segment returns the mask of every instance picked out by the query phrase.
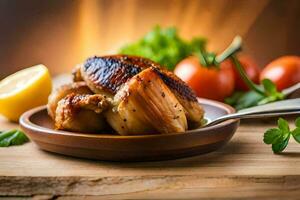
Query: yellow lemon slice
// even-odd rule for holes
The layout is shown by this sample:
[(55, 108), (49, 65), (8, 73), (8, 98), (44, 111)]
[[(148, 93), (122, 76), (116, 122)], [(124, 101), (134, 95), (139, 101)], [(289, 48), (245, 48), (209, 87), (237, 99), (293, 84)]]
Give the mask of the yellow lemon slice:
[(38, 65), (19, 71), (7, 77), (0, 82), (0, 113), (6, 117), (10, 120), (14, 121), (18, 121), (21, 114), (30, 109), (34, 107), (46, 104), (48, 97), (51, 92), (52, 88), (52, 84), (50, 75), (48, 69), (43, 65)]

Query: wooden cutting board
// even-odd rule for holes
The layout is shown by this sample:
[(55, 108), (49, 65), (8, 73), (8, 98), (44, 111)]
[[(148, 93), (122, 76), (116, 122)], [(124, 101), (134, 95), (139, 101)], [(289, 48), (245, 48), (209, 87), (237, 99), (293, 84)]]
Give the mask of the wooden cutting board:
[[(300, 194), (300, 146), (292, 140), (286, 151), (280, 155), (275, 155), (271, 152), (271, 148), (262, 142), (263, 133), (267, 128), (274, 127), (274, 120), (262, 122), (243, 122), (235, 135), (228, 145), (214, 153), (182, 159), (159, 162), (124, 163), (104, 162), (80, 159), (58, 155), (40, 150), (31, 142), (24, 145), (5, 148), (0, 148), (0, 195), (21, 198), (49, 199), (53, 198), (64, 199), (79, 199), (83, 197), (90, 199), (196, 199), (202, 198), (207, 199), (214, 198), (221, 199), (244, 198), (251, 199), (255, 198), (264, 199), (298, 199)], [(0, 118), (1, 129), (17, 127), (17, 124), (12, 124)]]

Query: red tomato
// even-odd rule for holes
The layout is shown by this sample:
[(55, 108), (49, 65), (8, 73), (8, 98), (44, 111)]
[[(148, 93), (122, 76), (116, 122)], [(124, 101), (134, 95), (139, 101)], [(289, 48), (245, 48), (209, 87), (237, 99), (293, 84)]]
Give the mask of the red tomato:
[(276, 85), (278, 90), (280, 90), (280, 91), (293, 85), (300, 82), (300, 57), (296, 56), (284, 56), (277, 59), (276, 59), (267, 65), (262, 71), (260, 76), (260, 80), (266, 79), (267, 78), (273, 81)]
[[(241, 55), (237, 57), (239, 58), (238, 59), (243, 67), (243, 68), (245, 71), (250, 80), (254, 81), (253, 82), (258, 84), (259, 82), (260, 69), (253, 59), (250, 57), (246, 55)], [(235, 83), (235, 89), (238, 90), (248, 91), (249, 89), (249, 88), (244, 82), (239, 73), (233, 64), (230, 60), (226, 60), (225, 62), (231, 62), (234, 69)]]
[(234, 89), (234, 73), (231, 65), (225, 62), (220, 65), (220, 69), (213, 67), (208, 68), (201, 65), (197, 57), (188, 57), (177, 64), (176, 69), (175, 67), (174, 73), (189, 85), (195, 92), (199, 97), (207, 98), (215, 100), (223, 101), (225, 97), (231, 95)]

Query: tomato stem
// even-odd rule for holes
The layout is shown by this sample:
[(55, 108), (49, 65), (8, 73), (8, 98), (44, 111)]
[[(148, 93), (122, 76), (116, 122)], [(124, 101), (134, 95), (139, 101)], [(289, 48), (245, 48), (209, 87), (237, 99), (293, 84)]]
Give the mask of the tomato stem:
[(233, 62), (235, 67), (238, 71), (243, 80), (250, 89), (264, 96), (265, 96), (265, 92), (250, 80), (246, 74), (241, 64), (235, 55), (231, 55), (231, 57), (230, 57), (232, 61)]
[(249, 79), (243, 68), (241, 64), (235, 55), (236, 53), (242, 49), (242, 39), (240, 36), (236, 36), (233, 40), (231, 44), (219, 55), (216, 58), (216, 62), (219, 63), (220, 63), (229, 58), (231, 59), (234, 64), (235, 67), (238, 71), (243, 80), (249, 88), (258, 93), (264, 96), (265, 96), (265, 92)]
[(202, 65), (206, 67), (208, 66), (207, 60), (204, 52), (202, 52), (204, 51), (200, 49), (197, 53), (197, 55), (201, 64)]
[(227, 59), (233, 55), (238, 52), (242, 49), (242, 38), (240, 36), (236, 36), (233, 40), (231, 44), (220, 54), (215, 58), (217, 59), (215, 59), (217, 63), (220, 63)]

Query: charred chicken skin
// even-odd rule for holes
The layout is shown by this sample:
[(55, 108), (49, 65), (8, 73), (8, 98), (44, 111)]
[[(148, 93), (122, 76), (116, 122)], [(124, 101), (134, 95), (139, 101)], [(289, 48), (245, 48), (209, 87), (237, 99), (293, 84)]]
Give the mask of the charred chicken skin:
[[(163, 69), (156, 63), (148, 59), (133, 56), (117, 55), (112, 56), (94, 57), (88, 59), (81, 65), (77, 66), (73, 73), (73, 77), (74, 81), (83, 81), (90, 90), (95, 94), (105, 98), (105, 109), (101, 109), (101, 113), (93, 112), (99, 115), (104, 116), (109, 125), (118, 133), (122, 135), (155, 133), (153, 132), (164, 134), (182, 132), (191, 127), (200, 125), (204, 114), (203, 110), (194, 93), (185, 83), (172, 73)], [(56, 115), (64, 112), (58, 111), (66, 104), (74, 105), (74, 102), (69, 100), (72, 96), (77, 95), (76, 92), (66, 95), (65, 100), (69, 103), (63, 103), (63, 100), (59, 101), (56, 111)], [(71, 124), (67, 129), (74, 130), (73, 126), (79, 126), (76, 124)], [(57, 124), (57, 129), (65, 129), (66, 125), (62, 127)], [(84, 107), (79, 106), (79, 109), (85, 109), (86, 104)]]

